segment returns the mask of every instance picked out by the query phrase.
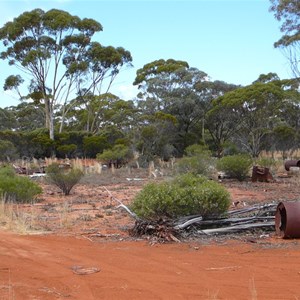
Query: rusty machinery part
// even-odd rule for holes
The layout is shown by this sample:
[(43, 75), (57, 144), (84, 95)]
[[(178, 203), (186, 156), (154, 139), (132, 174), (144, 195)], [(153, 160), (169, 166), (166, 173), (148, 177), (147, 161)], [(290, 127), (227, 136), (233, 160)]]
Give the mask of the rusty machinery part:
[(267, 182), (275, 180), (270, 172), (269, 168), (258, 166), (253, 166), (252, 171), (252, 182), (260, 181), (263, 182)]
[(284, 166), (285, 166), (285, 170), (288, 171), (290, 170), (290, 167), (299, 167), (300, 169), (300, 160), (286, 160)]
[(289, 202), (280, 202), (277, 207), (276, 215), (275, 216), (275, 227), (277, 235), (281, 236), (283, 238), (300, 238), (300, 201), (291, 202), (293, 201)]

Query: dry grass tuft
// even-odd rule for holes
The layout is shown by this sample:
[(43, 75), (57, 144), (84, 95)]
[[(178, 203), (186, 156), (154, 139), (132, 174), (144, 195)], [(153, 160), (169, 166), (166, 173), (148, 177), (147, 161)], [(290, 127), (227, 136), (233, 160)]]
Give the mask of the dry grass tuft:
[(37, 217), (34, 212), (33, 205), (30, 205), (30, 208), (28, 212), (26, 212), (20, 209), (19, 205), (16, 204), (2, 197), (0, 201), (0, 224), (1, 228), (23, 234), (28, 234), (36, 231), (36, 221)]

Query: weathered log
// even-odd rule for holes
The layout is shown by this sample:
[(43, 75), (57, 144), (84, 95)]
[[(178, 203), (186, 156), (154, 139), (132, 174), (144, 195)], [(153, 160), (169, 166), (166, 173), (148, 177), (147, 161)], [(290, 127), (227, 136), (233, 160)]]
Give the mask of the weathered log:
[(269, 228), (273, 227), (275, 228), (274, 222), (263, 222), (259, 223), (247, 224), (233, 226), (217, 228), (200, 230), (197, 232), (205, 234), (225, 233), (230, 233), (239, 231), (243, 230), (247, 230), (257, 228), (264, 228), (268, 227)]
[(189, 226), (193, 225), (206, 228), (210, 226), (217, 227), (217, 228), (226, 225), (230, 224), (235, 224), (234, 226), (260, 222), (259, 224), (263, 224), (261, 223), (264, 222), (271, 220), (275, 220), (275, 216), (268, 216), (264, 217), (254, 216), (253, 217), (237, 218), (230, 218), (207, 220), (203, 220), (202, 217), (195, 218), (188, 221), (182, 224), (178, 224), (174, 226), (174, 229), (178, 230), (182, 230), (188, 227)]
[(264, 217), (256, 216), (251, 216), (253, 217), (249, 217), (239, 218), (240, 217), (234, 218), (228, 218), (220, 219), (206, 220), (200, 221), (196, 224), (205, 226), (214, 225), (218, 225), (220, 226), (228, 224), (237, 223), (242, 224), (254, 222), (259, 221), (273, 220), (276, 218), (273, 216), (268, 216)]
[(175, 230), (182, 229), (183, 229), (195, 223), (197, 223), (201, 221), (202, 221), (203, 218), (200, 216), (201, 217), (197, 217), (189, 220), (183, 223), (184, 224), (179, 224), (175, 226), (174, 227)]
[(274, 213), (276, 211), (277, 203), (271, 203), (267, 204), (261, 205), (256, 205), (249, 207), (241, 209), (233, 210), (227, 212), (227, 215), (236, 215), (243, 214), (255, 211), (261, 211), (271, 209), (271, 210), (274, 209)]

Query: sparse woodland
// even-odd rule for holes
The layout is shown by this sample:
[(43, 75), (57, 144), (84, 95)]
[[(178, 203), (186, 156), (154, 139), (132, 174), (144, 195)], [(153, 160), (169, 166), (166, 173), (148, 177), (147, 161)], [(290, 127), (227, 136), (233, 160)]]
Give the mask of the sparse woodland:
[[(284, 21), (281, 28), (284, 35), (274, 46), (291, 52), (290, 63), (295, 76), (289, 79), (279, 78), (276, 73), (258, 74), (256, 81), (245, 87), (217, 80), (212, 81), (207, 73), (191, 66), (185, 61), (171, 59), (158, 59), (148, 63), (138, 70), (133, 85), (138, 87), (140, 93), (133, 99), (121, 99), (110, 93), (110, 87), (121, 70), (131, 66), (134, 59), (129, 51), (121, 47), (104, 46), (94, 38), (95, 33), (102, 31), (102, 26), (98, 21), (74, 16), (67, 12), (55, 9), (45, 11), (38, 9), (23, 13), (0, 28), (0, 38), (2, 45), (1, 59), (27, 76), (11, 75), (5, 80), (4, 89), (14, 91), (21, 100), (19, 105), (0, 109), (0, 159), (3, 165), (8, 164), (13, 165), (16, 171), (29, 175), (29, 169), (44, 173), (46, 167), (53, 170), (47, 175), (67, 196), (86, 171), (71, 165), (71, 171), (61, 174), (58, 165), (54, 168), (46, 160), (50, 158), (71, 160), (82, 159), (96, 159), (100, 169), (104, 166), (111, 170), (123, 168), (127, 170), (142, 168), (149, 169), (149, 176), (162, 176), (161, 167), (164, 163), (172, 167), (171, 177), (182, 176), (193, 176), (181, 186), (167, 182), (146, 187), (139, 201), (134, 202), (135, 213), (140, 214), (144, 217), (180, 217), (199, 213), (203, 218), (210, 213), (220, 215), (226, 212), (229, 206), (229, 198), (216, 186), (212, 186), (208, 179), (215, 179), (217, 169), (232, 178), (242, 181), (247, 180), (252, 165), (262, 165), (270, 168), (286, 159), (297, 159), (300, 146), (299, 125), (300, 115), (299, 60), (294, 60), (299, 52), (299, 23), (295, 17), (299, 15), (298, 6), (294, 3), (272, 0), (270, 9), (280, 21)], [(199, 174), (206, 180), (195, 193), (197, 185), (195, 179), (200, 180)], [(7, 197), (8, 189), (4, 185), (1, 193)], [(152, 197), (156, 201), (153, 208), (149, 204)], [(223, 203), (215, 204), (223, 198)], [(11, 191), (12, 198), (17, 196)], [(205, 193), (209, 189), (209, 198)], [(161, 198), (154, 196), (160, 194)]]
[[(187, 147), (197, 144), (207, 147), (215, 158), (240, 153), (246, 153), (256, 159), (264, 150), (271, 153), (280, 152), (283, 158), (292, 158), (299, 147), (299, 68), (299, 35), (298, 6), (284, 1), (272, 0), (270, 9), (278, 20), (283, 21), (282, 27), (283, 37), (274, 45), (291, 54), (290, 63), (295, 76), (289, 79), (279, 78), (272, 70), (267, 74), (257, 74), (257, 80), (247, 86), (241, 86), (217, 80), (212, 81), (205, 71), (189, 66), (188, 62), (171, 59), (158, 59), (148, 63), (138, 70), (133, 84), (138, 87), (140, 93), (133, 99), (121, 99), (110, 93), (110, 87), (121, 70), (131, 66), (134, 60), (129, 51), (121, 47), (103, 46), (93, 35), (103, 30), (101, 23), (92, 19), (81, 19), (64, 11), (54, 9), (47, 11), (39, 9), (23, 13), (0, 28), (1, 52), (2, 63), (11, 64), (12, 74), (17, 69), (21, 74), (9, 76), (3, 85), (4, 89), (14, 92), (21, 100), (19, 105), (0, 109), (0, 159), (4, 161), (20, 158), (38, 159), (53, 156), (60, 158), (92, 158), (110, 155), (121, 164), (129, 162), (138, 152), (140, 165), (146, 167), (155, 157), (165, 161), (183, 156)], [(122, 157), (116, 157), (116, 149), (122, 152)]]

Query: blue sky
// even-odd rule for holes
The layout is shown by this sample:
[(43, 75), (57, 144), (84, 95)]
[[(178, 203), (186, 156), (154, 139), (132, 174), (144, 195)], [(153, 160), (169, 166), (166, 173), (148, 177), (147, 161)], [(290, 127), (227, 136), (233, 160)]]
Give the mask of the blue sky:
[[(229, 83), (245, 85), (250, 84), (262, 74), (273, 72), (277, 73), (281, 79), (292, 77), (287, 59), (278, 49), (274, 49), (273, 45), (280, 37), (279, 23), (269, 11), (270, 2), (266, 0), (158, 0), (147, 1), (139, 0), (134, 1), (120, 0), (92, 0), (88, 1), (78, 0), (37, 1), (21, 0), (0, 0), (0, 27), (22, 13), (37, 8), (47, 10), (54, 8), (65, 10), (74, 15), (95, 19), (102, 24), (104, 30), (93, 38), (104, 45), (121, 46), (130, 51), (133, 58), (133, 68), (122, 71), (115, 81), (111, 92), (126, 100), (134, 96), (136, 91), (132, 84), (136, 74), (136, 70), (148, 63), (158, 59), (166, 59), (170, 58), (187, 61), (189, 65), (207, 73), (214, 80), (222, 80)], [(2, 92), (5, 78), (9, 75), (19, 73), (14, 67), (8, 67), (7, 62), (0, 60), (0, 107), (16, 105), (20, 102), (14, 94)]]

